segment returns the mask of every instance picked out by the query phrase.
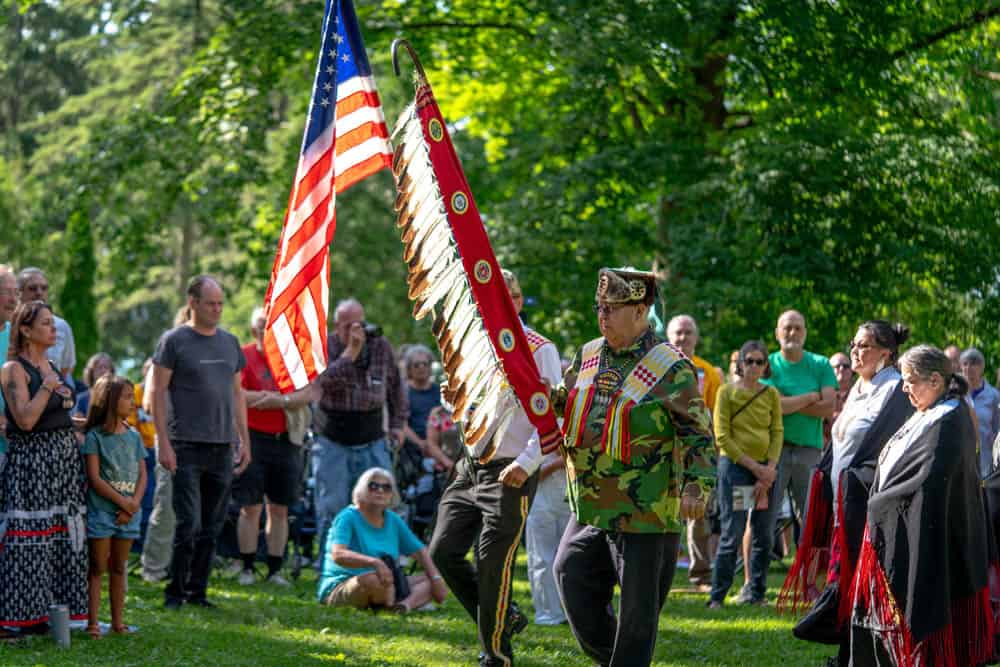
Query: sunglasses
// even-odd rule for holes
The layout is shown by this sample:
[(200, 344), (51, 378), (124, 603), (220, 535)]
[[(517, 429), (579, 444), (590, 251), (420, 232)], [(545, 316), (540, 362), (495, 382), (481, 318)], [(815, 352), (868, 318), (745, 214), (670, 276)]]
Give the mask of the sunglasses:
[(371, 492), (377, 492), (379, 491), (388, 493), (392, 491), (392, 485), (389, 483), (380, 483), (372, 481), (368, 483), (368, 490)]
[(851, 364), (844, 362), (835, 365), (832, 367), (836, 370), (840, 370), (849, 369), (851, 368)]
[(743, 363), (750, 366), (754, 366), (754, 365), (763, 367), (768, 362), (764, 359), (746, 358)]
[(857, 350), (862, 353), (870, 349), (875, 349), (880, 346), (874, 344), (870, 344), (858, 343), (853, 341), (849, 343), (849, 349), (853, 351), (853, 350)]
[(411, 367), (426, 367), (430, 366), (430, 363), (426, 361), (416, 361), (411, 363)]
[(599, 304), (595, 303), (592, 307), (595, 314), (602, 315), (606, 317), (612, 314), (628, 304)]

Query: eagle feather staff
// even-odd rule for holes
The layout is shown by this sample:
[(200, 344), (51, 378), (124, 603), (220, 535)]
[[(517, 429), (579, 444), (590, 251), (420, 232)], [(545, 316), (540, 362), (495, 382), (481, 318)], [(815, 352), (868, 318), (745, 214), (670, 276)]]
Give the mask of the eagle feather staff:
[(414, 317), (420, 319), (434, 312), (433, 330), (447, 376), (442, 396), (453, 408), (453, 421), (462, 424), (465, 443), (472, 457), (481, 463), (489, 461), (519, 405), (538, 431), (543, 453), (555, 450), (562, 438), (549, 398), (547, 386), (542, 382), (526, 334), (523, 330), (441, 114), (418, 58), (407, 40), (396, 40), (392, 46), (393, 67), (398, 76), (397, 50), (401, 45), (412, 57), (416, 71), (416, 100), (403, 111), (393, 131), (395, 149), (392, 167), (398, 190), (395, 206), (408, 272), (409, 296), (414, 302)]

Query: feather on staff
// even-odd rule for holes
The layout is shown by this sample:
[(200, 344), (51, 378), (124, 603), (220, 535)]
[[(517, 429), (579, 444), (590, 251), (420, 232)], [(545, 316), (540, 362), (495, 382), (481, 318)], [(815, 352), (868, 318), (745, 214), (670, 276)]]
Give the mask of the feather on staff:
[(395, 146), (392, 168), (398, 191), (395, 207), (408, 270), (409, 297), (414, 303), (413, 315), (417, 320), (434, 313), (432, 331), (438, 343), (446, 376), (442, 396), (453, 408), (453, 421), (462, 424), (465, 443), (472, 457), (481, 463), (489, 461), (519, 405), (538, 430), (543, 453), (555, 450), (562, 438), (549, 399), (547, 387), (541, 380), (529, 346), (442, 117), (423, 70), (410, 44), (398, 39), (392, 45), (393, 68), (398, 76), (397, 49), (401, 46), (409, 52), (416, 69), (416, 93), (414, 102), (403, 111), (393, 130)]

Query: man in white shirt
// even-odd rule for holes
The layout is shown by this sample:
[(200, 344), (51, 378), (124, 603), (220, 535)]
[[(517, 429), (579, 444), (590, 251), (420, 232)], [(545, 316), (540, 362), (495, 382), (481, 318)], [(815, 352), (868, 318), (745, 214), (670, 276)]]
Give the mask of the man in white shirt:
[[(431, 555), (449, 587), (478, 625), (481, 650), (480, 665), (508, 665), (512, 663), (511, 635), (522, 630), (526, 622), (517, 610), (512, 612), (510, 600), (514, 560), (538, 481), (537, 471), (542, 459), (537, 433), (522, 408), (518, 408), (493, 457), (484, 465), (465, 457), (456, 465), (454, 479), (443, 494), (438, 510), (438, 517), (430, 548)], [(555, 346), (525, 325), (525, 331), (542, 379), (551, 386), (557, 385), (561, 378), (560, 358)], [(505, 279), (518, 314), (523, 306), (523, 297), (517, 278), (508, 271), (503, 271)], [(467, 559), (466, 555), (478, 536), (478, 546), (475, 569)]]
[[(67, 321), (53, 313), (53, 318), (56, 331), (56, 344), (48, 349), (48, 357), (57, 367), (65, 378), (70, 378), (75, 366), (76, 358), (75, 343), (72, 330)], [(19, 274), (17, 282), (18, 298), (20, 303), (35, 301), (42, 301), (48, 303), (49, 291), (49, 283), (45, 274), (41, 269), (34, 267), (23, 268)]]

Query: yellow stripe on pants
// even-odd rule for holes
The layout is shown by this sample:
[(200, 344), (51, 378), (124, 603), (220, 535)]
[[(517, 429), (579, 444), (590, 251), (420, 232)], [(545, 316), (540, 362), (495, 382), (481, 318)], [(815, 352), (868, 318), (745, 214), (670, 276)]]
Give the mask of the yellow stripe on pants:
[(501, 654), (500, 646), (508, 609), (511, 585), (511, 576), (513, 568), (513, 561), (522, 536), (528, 511), (528, 496), (522, 496), (520, 500), (520, 511), (521, 519), (516, 538), (512, 542), (505, 559), (503, 567), (499, 600), (491, 643), (493, 654), (503, 660), (504, 664), (511, 664), (508, 658)]

